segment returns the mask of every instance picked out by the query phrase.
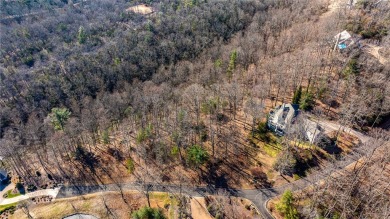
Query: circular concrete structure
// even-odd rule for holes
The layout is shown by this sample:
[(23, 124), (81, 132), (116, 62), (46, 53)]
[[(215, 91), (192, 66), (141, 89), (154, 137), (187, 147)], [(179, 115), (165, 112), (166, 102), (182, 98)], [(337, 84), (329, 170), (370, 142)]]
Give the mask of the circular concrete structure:
[(64, 217), (63, 219), (98, 219), (98, 218), (92, 215), (80, 213), (81, 214), (75, 214), (68, 216)]

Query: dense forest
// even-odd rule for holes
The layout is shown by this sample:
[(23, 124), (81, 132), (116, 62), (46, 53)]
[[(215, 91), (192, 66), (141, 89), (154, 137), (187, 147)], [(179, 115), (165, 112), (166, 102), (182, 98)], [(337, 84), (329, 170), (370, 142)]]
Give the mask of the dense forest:
[[(118, 182), (125, 180), (209, 184), (222, 187), (250, 184), (257, 187), (268, 187), (275, 183), (251, 157), (262, 150), (257, 141), (274, 142), (278, 152), (270, 157), (276, 160), (271, 169), (281, 174), (305, 176), (300, 166), (314, 166), (307, 159), (319, 156), (316, 151), (305, 152), (294, 143), (307, 140), (296, 130), (280, 139), (265, 131), (264, 122), (270, 109), (282, 103), (291, 102), (299, 104), (303, 115), (337, 121), (343, 127), (351, 127), (369, 135), (373, 129), (389, 129), (390, 103), (390, 35), (390, 6), (385, 0), (382, 5), (368, 0), (359, 1), (354, 8), (344, 7), (331, 14), (332, 7), (327, 0), (231, 0), (227, 1), (207, 0), (147, 0), (143, 1), (109, 0), (80, 0), (20, 1), (2, 0), (0, 7), (0, 156), (4, 158), (2, 164), (19, 176), (25, 184), (40, 187), (48, 182), (70, 184)], [(334, 36), (345, 29), (356, 38), (356, 43), (341, 51), (334, 49)], [(153, 14), (134, 13), (125, 9), (141, 3), (153, 7)], [(321, 208), (333, 200), (325, 196), (316, 199), (315, 208)], [(320, 214), (320, 210), (312, 208), (308, 215)], [(325, 147), (323, 140), (313, 143), (319, 147)], [(342, 159), (338, 156), (330, 156), (329, 160)], [(335, 214), (332, 208), (326, 216)], [(373, 55), (371, 51), (378, 51), (378, 56)]]

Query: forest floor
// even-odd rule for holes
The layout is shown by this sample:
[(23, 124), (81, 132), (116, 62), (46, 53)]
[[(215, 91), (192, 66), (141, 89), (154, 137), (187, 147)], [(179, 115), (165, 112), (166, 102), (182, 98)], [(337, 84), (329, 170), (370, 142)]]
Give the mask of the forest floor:
[[(294, 192), (296, 198), (298, 196), (297, 205), (302, 207), (309, 205), (311, 201), (308, 195), (313, 193), (317, 187), (322, 187), (326, 184), (326, 180), (338, 181), (337, 179), (344, 177), (353, 172), (364, 166), (370, 166), (369, 169), (373, 172), (375, 172), (375, 165), (372, 165), (372, 160), (379, 160), (380, 165), (384, 166), (383, 171), (378, 175), (386, 176), (390, 176), (390, 163), (383, 164), (382, 161), (383, 156), (389, 148), (390, 142), (387, 142), (379, 148), (355, 161), (350, 163), (343, 168), (336, 171), (331, 172), (326, 176), (324, 175), (321, 179), (316, 182), (305, 187), (299, 189)], [(276, 211), (276, 205), (280, 200), (280, 195), (272, 198), (267, 202), (267, 208), (272, 212), (272, 216), (277, 219), (283, 219), (284, 217)], [(387, 186), (382, 184), (389, 183), (386, 181), (380, 181), (376, 181), (376, 186)], [(363, 176), (356, 175), (357, 176), (361, 177)]]
[[(105, 145), (100, 143), (91, 147), (98, 161), (94, 169), (86, 168), (80, 168), (80, 163), (73, 160), (67, 160), (63, 159), (64, 163), (62, 171), (72, 173), (73, 180), (70, 185), (100, 184), (125, 183), (137, 182), (143, 178), (142, 174), (151, 173), (144, 180), (152, 182), (159, 182), (165, 184), (177, 184), (181, 183), (185, 185), (196, 186), (203, 186), (211, 184), (221, 188), (238, 188), (243, 189), (266, 188), (272, 186), (277, 187), (298, 180), (292, 176), (281, 176), (278, 172), (274, 170), (273, 165), (278, 154), (281, 150), (277, 143), (265, 142), (259, 139), (252, 143), (250, 135), (251, 129), (249, 118), (247, 118), (241, 109), (236, 115), (236, 119), (232, 119), (222, 125), (221, 131), (228, 131), (232, 126), (237, 128), (235, 136), (232, 140), (236, 142), (237, 147), (228, 149), (227, 153), (225, 153), (225, 148), (220, 146), (216, 148), (216, 154), (219, 154), (211, 164), (201, 168), (201, 171), (183, 166), (177, 157), (170, 160), (168, 165), (160, 165), (152, 160), (147, 163), (136, 153), (127, 151), (127, 147), (121, 143), (123, 137), (119, 130), (110, 132), (110, 145)], [(136, 170), (134, 174), (130, 174), (126, 168), (126, 159), (130, 154), (134, 161)], [(338, 126), (330, 122), (321, 122), (329, 127), (324, 128), (329, 131), (338, 130)], [(120, 152), (120, 159), (107, 152), (109, 148), (114, 148)], [(210, 142), (205, 142), (204, 145), (211, 155), (211, 146)], [(129, 145), (137, 145), (135, 141), (136, 136), (135, 133), (131, 133), (131, 139), (135, 139)], [(278, 137), (270, 134), (274, 138), (274, 142), (278, 142)], [(272, 108), (271, 101), (267, 105), (267, 109)], [(46, 175), (43, 170), (39, 169), (42, 174), (41, 178)], [(35, 160), (32, 154), (30, 161)], [(320, 159), (318, 165), (321, 165), (322, 161)], [(308, 148), (302, 148), (302, 152)], [(54, 167), (49, 170), (54, 171)], [(80, 180), (75, 180), (78, 176)], [(353, 129), (350, 133), (354, 134)]]

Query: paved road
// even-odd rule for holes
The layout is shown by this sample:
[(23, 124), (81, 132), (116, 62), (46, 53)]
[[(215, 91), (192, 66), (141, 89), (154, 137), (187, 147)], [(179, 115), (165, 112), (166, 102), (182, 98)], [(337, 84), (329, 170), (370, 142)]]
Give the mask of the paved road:
[(325, 129), (327, 131), (335, 131), (339, 130), (340, 127), (346, 132), (351, 134), (357, 137), (363, 143), (365, 143), (369, 141), (370, 139), (370, 137), (366, 135), (365, 134), (348, 127), (341, 127), (341, 125), (333, 122), (321, 120), (320, 122), (319, 120), (319, 125)]

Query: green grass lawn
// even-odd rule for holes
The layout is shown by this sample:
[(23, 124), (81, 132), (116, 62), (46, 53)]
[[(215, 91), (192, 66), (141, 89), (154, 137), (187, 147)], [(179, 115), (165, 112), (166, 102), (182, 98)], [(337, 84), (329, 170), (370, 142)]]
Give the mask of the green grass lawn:
[(281, 150), (279, 145), (264, 144), (262, 147), (266, 154), (272, 157), (276, 157), (279, 153)]
[(13, 203), (13, 204), (4, 205), (0, 205), (0, 214), (5, 211), (11, 208), (16, 207), (17, 203)]
[(290, 141), (291, 145), (296, 145), (301, 148), (306, 149), (317, 149), (317, 146), (307, 141), (291, 141), (291, 143)]
[(281, 150), (281, 145), (278, 143), (279, 139), (276, 135), (267, 129), (265, 123), (262, 123), (262, 124), (255, 133), (254, 136), (250, 135), (249, 134), (248, 138), (252, 143), (261, 148), (268, 156), (272, 157), (276, 157), (279, 153)]
[(7, 193), (7, 198), (11, 198), (16, 197), (22, 195), (19, 193), (16, 194), (12, 193), (12, 190), (8, 190)]
[(175, 206), (179, 205), (178, 204), (178, 200), (174, 197), (170, 198), (168, 193), (162, 192), (151, 192), (149, 197), (160, 201), (164, 203), (164, 205), (169, 204), (170, 208), (169, 206), (168, 212), (169, 218), (174, 218)]

